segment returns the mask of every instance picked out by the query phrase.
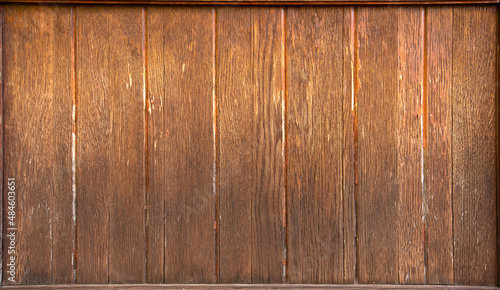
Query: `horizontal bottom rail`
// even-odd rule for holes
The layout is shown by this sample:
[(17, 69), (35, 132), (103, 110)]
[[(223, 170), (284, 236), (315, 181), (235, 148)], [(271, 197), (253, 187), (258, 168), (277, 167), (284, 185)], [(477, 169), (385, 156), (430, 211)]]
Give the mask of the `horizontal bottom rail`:
[(5, 289), (87, 289), (91, 290), (98, 289), (126, 289), (130, 290), (151, 289), (215, 289), (302, 289), (347, 289), (352, 290), (361, 289), (423, 289), (464, 290), (472, 289), (489, 290), (500, 289), (499, 287), (485, 286), (468, 286), (446, 285), (402, 285), (360, 284), (352, 285), (298, 284), (75, 284), (68, 285), (33, 285), (11, 286), (4, 286)]
[(164, 5), (288, 5), (375, 5), (445, 5), (449, 4), (453, 5), (462, 4), (498, 4), (500, 0), (403, 0), (399, 1), (391, 0), (6, 0), (0, 2), (11, 3), (63, 4), (111, 4)]

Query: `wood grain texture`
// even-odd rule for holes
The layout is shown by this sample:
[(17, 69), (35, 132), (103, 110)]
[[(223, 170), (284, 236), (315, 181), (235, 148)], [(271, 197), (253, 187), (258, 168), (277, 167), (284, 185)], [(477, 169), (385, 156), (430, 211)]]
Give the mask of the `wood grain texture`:
[(215, 268), (215, 212), (214, 178), (213, 89), (213, 8), (149, 7), (147, 11), (148, 19), (148, 88), (149, 136), (148, 140), (149, 156), (148, 217), (148, 282), (183, 283), (216, 283)]
[(497, 163), (498, 146), (497, 141), (498, 114), (496, 105), (498, 76), (496, 60), (498, 60), (497, 51), (497, 7), (454, 7), (453, 14), (453, 151), (453, 213), (454, 245), (454, 275), (456, 284), (473, 285), (498, 285), (497, 267), (496, 221)]
[(352, 284), (356, 282), (356, 210), (355, 187), (355, 160), (356, 143), (354, 138), (355, 120), (355, 114), (356, 112), (354, 94), (355, 88), (354, 74), (355, 60), (355, 26), (354, 7), (343, 8), (343, 88), (342, 111), (343, 109), (342, 123), (343, 130), (342, 135), (343, 141), (342, 157), (343, 167), (342, 175), (343, 181), (342, 193), (343, 205), (343, 232), (344, 246), (343, 244), (344, 258), (343, 264), (344, 272), (344, 279), (343, 283)]
[(282, 88), (282, 33), (281, 10), (274, 8), (217, 8), (216, 34), (217, 48), (217, 92), (218, 154), (219, 164), (218, 179), (219, 209), (219, 283), (278, 283), (284, 281), (284, 195), (283, 106), (284, 98)]
[(359, 7), (357, 13), (357, 76), (358, 151), (357, 158), (358, 182), (357, 211), (358, 283), (398, 283), (398, 204), (399, 200), (397, 170), (398, 155), (397, 132), (398, 90), (396, 78), (398, 67), (398, 15), (396, 9), (385, 8)]
[[(71, 20), (69, 7), (4, 6), (3, 10), (4, 94), (5, 148), (5, 163), (4, 176), (16, 179), (16, 204), (17, 208), (16, 257), (17, 271), (15, 284), (37, 284), (72, 283), (73, 278), (72, 252), (74, 243), (74, 233), (72, 215), (71, 131), (72, 127), (71, 109), (72, 105), (71, 84)], [(7, 247), (4, 247), (4, 259), (12, 255), (7, 255)], [(11, 234), (8, 229), (4, 234)], [(4, 277), (11, 276), (4, 272)], [(4, 283), (10, 282), (4, 278)]]
[(78, 252), (77, 269), (77, 283), (136, 283), (145, 282), (145, 168), (144, 163), (145, 139), (142, 45), (142, 14), (140, 7), (88, 7), (80, 6), (76, 11), (77, 49), (77, 90), (78, 94), (77, 119), (77, 239)]
[(342, 136), (343, 94), (342, 87), (343, 65), (343, 9), (330, 8), (288, 8), (286, 16), (287, 37), (286, 41), (287, 47), (287, 159), (288, 227), (288, 282), (293, 283), (343, 283), (343, 236), (342, 177)]
[(453, 236), (452, 213), (452, 105), (452, 22), (452, 7), (427, 7), (426, 12), (426, 74), (425, 83), (427, 111), (425, 118), (424, 135), (425, 173), (424, 177), (427, 200), (426, 238), (427, 268), (427, 281), (431, 284), (453, 284)]
[(499, 3), (499, 0), (0, 0), (0, 3), (35, 3), (74, 4), (117, 4), (121, 5), (126, 4), (132, 5), (141, 4), (170, 5), (305, 5), (391, 5), (440, 5), (447, 4), (451, 5), (462, 4), (492, 4)]
[(423, 163), (423, 132), (422, 128), (423, 122), (422, 110), (423, 106), (423, 86), (424, 68), (423, 64), (424, 50), (424, 10), (420, 7), (398, 8), (398, 92), (397, 101), (398, 105), (397, 134), (397, 174), (399, 190), (399, 222), (398, 233), (399, 237), (398, 248), (399, 284), (425, 284), (424, 242), (425, 218), (422, 187)]

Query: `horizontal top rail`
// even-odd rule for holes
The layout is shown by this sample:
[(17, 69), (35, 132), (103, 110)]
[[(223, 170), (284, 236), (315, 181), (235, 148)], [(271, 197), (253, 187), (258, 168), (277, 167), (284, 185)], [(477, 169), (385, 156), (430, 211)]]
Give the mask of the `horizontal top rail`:
[(142, 4), (165, 5), (441, 5), (474, 4), (498, 4), (500, 0), (0, 0), (0, 4), (15, 3), (59, 4)]

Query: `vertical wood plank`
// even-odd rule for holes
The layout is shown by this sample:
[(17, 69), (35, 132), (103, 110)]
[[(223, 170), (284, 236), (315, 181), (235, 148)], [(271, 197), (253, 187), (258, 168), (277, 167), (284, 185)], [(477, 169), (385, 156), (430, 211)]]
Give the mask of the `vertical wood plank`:
[(497, 164), (498, 144), (496, 144), (497, 137), (498, 115), (496, 104), (498, 75), (496, 71), (497, 51), (497, 6), (472, 7), (454, 7), (453, 14), (453, 202), (454, 252), (454, 272), (456, 284), (487, 285), (498, 285), (497, 269), (496, 222)]
[[(162, 282), (161, 271), (165, 271), (165, 283), (216, 283), (215, 270), (215, 237), (214, 224), (215, 220), (214, 175), (214, 161), (213, 108), (212, 100), (213, 88), (213, 8), (161, 7), (149, 7), (148, 12), (148, 67), (149, 155), (148, 230), (148, 274), (152, 282)], [(161, 259), (164, 250), (164, 267)]]
[(342, 163), (342, 106), (343, 94), (342, 87), (343, 65), (343, 9), (334, 7), (322, 8), (287, 8), (287, 65), (287, 143), (288, 217), (288, 283), (343, 283), (343, 258)]
[[(148, 113), (148, 144), (147, 163), (148, 164), (147, 187), (147, 275), (146, 279), (147, 283), (165, 283), (165, 227), (166, 223), (165, 214), (165, 162), (160, 158), (166, 158), (164, 134), (165, 134), (164, 121), (164, 116), (161, 112), (165, 112), (164, 105), (165, 92), (168, 92), (164, 83), (165, 69), (165, 65), (164, 36), (162, 32), (165, 25), (165, 9), (160, 7), (147, 7), (146, 13), (147, 17), (147, 96), (146, 109)], [(154, 110), (150, 98), (157, 97), (159, 103)], [(153, 150), (151, 150), (151, 144), (153, 144)], [(157, 145), (160, 140), (160, 146)], [(157, 161), (161, 161), (160, 165)]]
[[(71, 175), (71, 135), (72, 129), (71, 108), (72, 104), (71, 87), (71, 20), (69, 7), (5, 6), (3, 18), (4, 32), (4, 90), (5, 152), (5, 177), (16, 179), (16, 223), (17, 231), (7, 229), (11, 228), (6, 223), (6, 235), (16, 233), (16, 263), (17, 271), (14, 283), (8, 281), (9, 274), (4, 272), (5, 282), (9, 284), (38, 284), (69, 283), (73, 282), (72, 252), (74, 243), (73, 239)], [(4, 259), (10, 259), (8, 248), (4, 247)]]
[(358, 166), (358, 208), (357, 212), (358, 222), (358, 234), (357, 238), (358, 254), (358, 283), (398, 283), (398, 237), (395, 231), (398, 227), (398, 215), (397, 144), (397, 84), (396, 80), (398, 65), (398, 44), (397, 31), (398, 19), (397, 10), (389, 7), (358, 7), (357, 12), (357, 80), (358, 148), (357, 160)]
[(422, 189), (423, 159), (423, 127), (422, 111), (423, 105), (423, 50), (424, 44), (423, 7), (406, 7), (398, 9), (398, 93), (397, 148), (398, 152), (397, 163), (397, 173), (399, 192), (398, 262), (399, 266), (399, 284), (425, 284), (424, 255), (424, 231), (425, 213), (423, 209), (423, 194)]
[(356, 282), (356, 213), (355, 186), (355, 150), (356, 150), (354, 137), (355, 123), (355, 116), (356, 112), (355, 107), (354, 91), (355, 43), (355, 24), (354, 7), (343, 8), (343, 96), (342, 105), (343, 115), (342, 119), (343, 127), (342, 137), (343, 147), (342, 151), (343, 173), (342, 171), (343, 185), (342, 189), (343, 195), (343, 208), (344, 264), (344, 283), (348, 284), (352, 284)]
[(252, 79), (251, 47), (252, 37), (252, 14), (251, 8), (217, 8), (216, 38), (217, 56), (216, 77), (217, 109), (218, 157), (219, 169), (218, 174), (219, 218), (218, 225), (219, 235), (219, 283), (252, 283), (252, 246), (251, 242), (252, 228), (252, 195), (255, 195), (255, 187), (250, 170), (254, 162), (255, 133), (253, 129), (255, 120), (251, 113), (253, 108)]
[(224, 7), (217, 10), (217, 63), (218, 149), (219, 166), (218, 179), (219, 209), (219, 282), (224, 283), (278, 283), (284, 280), (284, 221), (283, 217), (284, 207), (283, 195), (284, 185), (283, 127), (282, 56), (282, 37), (281, 10), (274, 8), (246, 7), (239, 8)]
[(142, 43), (142, 15), (140, 7), (83, 7), (77, 7), (77, 88), (78, 92), (77, 147), (77, 201), (78, 241), (77, 282), (82, 283), (134, 283), (145, 282), (145, 234), (144, 211), (145, 202), (144, 133), (144, 113)]
[(452, 127), (451, 87), (452, 83), (452, 7), (426, 7), (426, 59), (427, 71), (425, 80), (427, 111), (424, 129), (425, 181), (427, 200), (426, 241), (427, 263), (428, 284), (453, 284), (453, 238), (452, 215), (452, 137), (451, 133)]

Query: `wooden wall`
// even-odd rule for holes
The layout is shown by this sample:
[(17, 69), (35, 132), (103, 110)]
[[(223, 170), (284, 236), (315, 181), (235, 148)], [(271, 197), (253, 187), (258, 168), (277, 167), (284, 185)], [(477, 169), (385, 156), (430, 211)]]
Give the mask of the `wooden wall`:
[[(3, 284), (140, 283), (356, 283), (498, 285), (498, 251), (499, 101), (498, 6), (336, 6), (318, 7), (74, 6), (2, 5), (3, 164)], [(9, 191), (16, 192), (15, 230), (9, 222)], [(13, 256), (16, 262), (14, 283), (7, 265)], [(15, 232), (15, 254), (8, 253), (11, 233)], [(15, 178), (15, 189), (10, 188), (9, 178)]]

